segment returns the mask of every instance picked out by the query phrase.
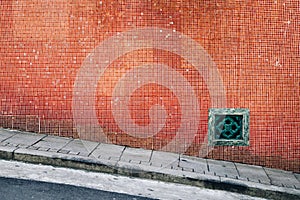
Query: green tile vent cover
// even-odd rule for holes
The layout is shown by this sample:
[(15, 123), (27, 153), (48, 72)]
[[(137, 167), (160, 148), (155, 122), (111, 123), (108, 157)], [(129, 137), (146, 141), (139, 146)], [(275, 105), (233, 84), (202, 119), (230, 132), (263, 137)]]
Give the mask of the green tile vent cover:
[(209, 110), (209, 120), (208, 124), (209, 136), (209, 146), (249, 146), (249, 109), (223, 108), (213, 108)]

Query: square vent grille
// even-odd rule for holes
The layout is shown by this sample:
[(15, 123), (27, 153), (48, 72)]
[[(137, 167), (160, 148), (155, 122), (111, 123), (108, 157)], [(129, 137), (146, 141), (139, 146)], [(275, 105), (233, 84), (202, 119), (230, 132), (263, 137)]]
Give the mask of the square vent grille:
[(223, 108), (213, 108), (209, 110), (209, 120), (208, 124), (209, 136), (209, 146), (249, 146), (249, 109)]

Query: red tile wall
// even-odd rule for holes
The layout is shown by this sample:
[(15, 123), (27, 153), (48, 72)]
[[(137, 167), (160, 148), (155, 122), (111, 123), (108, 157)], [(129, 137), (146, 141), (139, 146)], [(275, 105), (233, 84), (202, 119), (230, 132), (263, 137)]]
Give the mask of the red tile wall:
[[(0, 123), (2, 127), (113, 143), (145, 148), (180, 152), (196, 156), (247, 163), (300, 172), (300, 34), (300, 6), (298, 1), (244, 1), (226, 0), (202, 1), (196, 0), (154, 1), (58, 0), (45, 1), (31, 0), (1, 0), (0, 5)], [(168, 49), (143, 48), (124, 53), (114, 60), (108, 61), (109, 65), (99, 77), (87, 71), (86, 79), (96, 80), (81, 87), (82, 91), (95, 86), (96, 91), (85, 96), (92, 101), (77, 98), (74, 89), (86, 64), (94, 53), (96, 61), (98, 55), (97, 48), (119, 35), (145, 27), (166, 30), (190, 39), (173, 41), (193, 41), (203, 49), (201, 56), (210, 55), (202, 62), (205, 71), (206, 63), (214, 63), (219, 75), (203, 74), (191, 62), (196, 50), (184, 42), (175, 48), (188, 48), (181, 53), (188, 56), (179, 55)], [(230, 108), (248, 108), (250, 112), (250, 147), (207, 147), (208, 109), (217, 105)], [(159, 64), (166, 66), (167, 71), (175, 71), (182, 79), (166, 75), (161, 70), (142, 74), (151, 81), (130, 92), (126, 106), (132, 121), (140, 130), (134, 129), (128, 134), (116, 119), (112, 110), (115, 102), (121, 99), (113, 94), (120, 80), (127, 74), (131, 77), (135, 77), (136, 69), (143, 69), (143, 65), (160, 66)], [(89, 116), (85, 108), (84, 102), (92, 102), (97, 118), (97, 125), (101, 129), (91, 129), (88, 123), (81, 124), (84, 130), (78, 129), (78, 124), (89, 120), (75, 118), (74, 112), (82, 112), (84, 117)], [(179, 96), (168, 86), (157, 83), (153, 77), (157, 77), (177, 87), (183, 87), (179, 90), (183, 95), (188, 85), (194, 90), (188, 95)], [(198, 123), (190, 123), (186, 130), (196, 130), (194, 135), (183, 134), (182, 138), (176, 136), (184, 121), (193, 120)], [(135, 38), (128, 38), (117, 45), (107, 47), (107, 52), (114, 52), (126, 47), (126, 41), (132, 42)], [(210, 81), (219, 80), (221, 76), (225, 100)], [(190, 95), (197, 98), (189, 103), (197, 108), (193, 110), (182, 105), (181, 98), (193, 99)], [(119, 87), (125, 92), (135, 85), (126, 79)], [(155, 124), (154, 129), (142, 129), (152, 124), (151, 111), (155, 119), (164, 124)], [(159, 105), (160, 112), (156, 113), (152, 110), (154, 105)], [(137, 134), (141, 130), (145, 130), (145, 136)], [(153, 40), (161, 39), (153, 34)], [(179, 141), (173, 144), (168, 146), (174, 140)], [(91, 63), (96, 65), (99, 60)], [(218, 102), (213, 104), (215, 97)], [(82, 101), (77, 104), (73, 101)]]

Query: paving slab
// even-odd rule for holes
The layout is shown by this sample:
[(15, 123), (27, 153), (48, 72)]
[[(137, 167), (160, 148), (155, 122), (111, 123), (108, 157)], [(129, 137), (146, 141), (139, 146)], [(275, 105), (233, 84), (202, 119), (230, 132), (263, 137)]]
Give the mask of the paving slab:
[(138, 162), (136, 163), (143, 162), (150, 162), (151, 157), (152, 153), (152, 150), (148, 150), (137, 148), (132, 148), (126, 147), (120, 159), (120, 161), (131, 162)]
[[(132, 148), (110, 144), (106, 144), (75, 139), (65, 138), (61, 138), (57, 136), (49, 136), (24, 132), (12, 131), (12, 136), (6, 139), (5, 142), (0, 143), (0, 158), (27, 162), (47, 164), (64, 167), (69, 167), (111, 173), (116, 173), (120, 175), (127, 175), (173, 182), (215, 189), (238, 192), (244, 194), (274, 199), (300, 199), (300, 174), (286, 171), (266, 168), (262, 167), (224, 161), (198, 158), (172, 153)], [(59, 151), (51, 151), (60, 147)], [(8, 135), (4, 133), (5, 137)]]
[(66, 146), (62, 147), (61, 152), (64, 151), (68, 151), (69, 154), (84, 156), (86, 156), (90, 155), (91, 152), (97, 147), (99, 143), (95, 142), (85, 141), (79, 139), (75, 139), (73, 140), (65, 145)]
[(120, 158), (125, 148), (124, 146), (120, 146), (111, 144), (106, 144), (102, 143), (96, 147), (95, 150), (91, 153), (90, 157), (93, 157), (98, 159), (115, 160), (117, 161), (121, 159)]
[(208, 173), (208, 167), (207, 160), (202, 158), (194, 158), (190, 156), (181, 155), (180, 158), (179, 167), (182, 167), (184, 171), (185, 170), (192, 171), (188, 169), (192, 169), (193, 172), (196, 172), (204, 174)]
[[(196, 173), (187, 171), (182, 171), (165, 168), (158, 168), (154, 171), (162, 174), (167, 178), (164, 178), (161, 180), (175, 182), (186, 184), (191, 184), (195, 186), (204, 187), (208, 188), (215, 189), (214, 186), (215, 183), (220, 183), (220, 177), (218, 176)], [(153, 177), (157, 179), (156, 175), (153, 175)]]
[(42, 150), (45, 149), (43, 150), (49, 151), (47, 150), (52, 149), (54, 151), (58, 151), (62, 148), (67, 144), (73, 140), (74, 139), (55, 136), (53, 136), (49, 135), (43, 138), (35, 144), (33, 146), (38, 148)]
[[(246, 194), (251, 196), (262, 197), (267, 199), (282, 200), (299, 200), (300, 194), (300, 190), (294, 189), (292, 188), (280, 187), (272, 185), (268, 185), (254, 182), (235, 179), (230, 178), (220, 177), (221, 183), (228, 186), (224, 187), (223, 189), (221, 185), (222, 190), (230, 191), (240, 193)], [(234, 186), (236, 187), (231, 187)]]
[(5, 129), (0, 129), (0, 142), (1, 142), (11, 137), (16, 134), (17, 134), (17, 133), (13, 131), (3, 130)]
[(263, 167), (259, 166), (247, 165), (245, 164), (235, 163), (237, 169), (239, 174), (239, 179), (242, 179), (255, 182), (267, 184), (270, 184), (271, 182)]
[(298, 173), (294, 173), (295, 176), (298, 180), (300, 183), (300, 174)]
[(17, 147), (5, 146), (1, 146), (0, 144), (0, 158), (5, 159), (13, 159), (13, 154), (16, 149), (18, 149)]
[(296, 175), (295, 177), (294, 173), (281, 170), (273, 169), (269, 168), (265, 168), (265, 170), (270, 179), (272, 184), (275, 185), (283, 187), (287, 187), (300, 189), (300, 183), (298, 179), (297, 181)]
[(5, 139), (5, 143), (18, 146), (19, 145), (23, 146), (21, 147), (26, 147), (31, 146), (39, 141), (43, 138), (47, 136), (42, 134), (27, 133), (23, 133), (21, 132), (14, 135), (6, 140)]
[(76, 168), (97, 171), (112, 173), (115, 171), (115, 167), (114, 167), (117, 163), (117, 161), (104, 160), (83, 156), (64, 154), (56, 152), (44, 151), (20, 148), (14, 151), (14, 160), (35, 163), (48, 164), (56, 166)]
[(37, 150), (29, 148), (19, 148), (14, 151), (14, 158), (15, 160), (24, 161), (35, 161), (39, 163), (43, 163), (43, 162), (34, 157), (38, 156), (42, 156), (43, 157), (48, 159), (46, 160), (49, 160), (53, 158), (59, 158), (64, 155), (61, 154), (56, 152), (43, 151), (39, 150), (41, 149)]
[(233, 162), (222, 161), (218, 160), (209, 160), (209, 159), (207, 160), (208, 166), (208, 174), (213, 174), (219, 176), (234, 178), (238, 177), (238, 173), (236, 168)]
[(161, 167), (168, 167), (174, 165), (178, 165), (179, 163), (179, 154), (175, 153), (164, 152), (158, 151), (153, 151), (152, 154), (150, 161), (150, 165), (152, 166)]

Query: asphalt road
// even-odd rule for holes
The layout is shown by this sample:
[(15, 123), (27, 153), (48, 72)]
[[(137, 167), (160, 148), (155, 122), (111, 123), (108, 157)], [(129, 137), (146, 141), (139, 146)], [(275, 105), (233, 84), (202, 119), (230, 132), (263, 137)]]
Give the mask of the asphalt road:
[(43, 182), (29, 180), (25, 180), (12, 178), (6, 178), (0, 177), (0, 199), (3, 200), (30, 200), (34, 199), (41, 200), (57, 200), (62, 199), (83, 200), (81, 199), (87, 200), (106, 199), (113, 200), (111, 199), (139, 200), (145, 200), (150, 198), (135, 196), (124, 194), (93, 189), (62, 184), (47, 183)]

